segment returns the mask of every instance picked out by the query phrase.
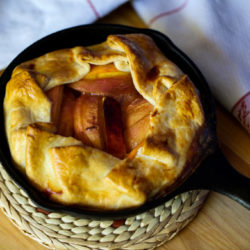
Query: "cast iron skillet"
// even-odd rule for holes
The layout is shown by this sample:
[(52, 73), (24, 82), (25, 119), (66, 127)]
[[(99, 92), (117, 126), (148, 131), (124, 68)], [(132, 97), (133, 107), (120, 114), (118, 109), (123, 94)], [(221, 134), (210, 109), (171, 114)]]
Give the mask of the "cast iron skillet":
[[(180, 193), (191, 190), (202, 189), (217, 191), (230, 197), (249, 209), (250, 207), (250, 180), (237, 172), (233, 168), (224, 157), (218, 146), (216, 136), (216, 118), (214, 101), (207, 84), (204, 78), (198, 69), (190, 59), (182, 52), (164, 35), (159, 32), (148, 29), (141, 29), (118, 25), (102, 24), (95, 24), (75, 27), (57, 32), (38, 41), (26, 49), (16, 57), (6, 69), (0, 79), (0, 114), (1, 118), (0, 129), (0, 135), (1, 139), (0, 148), (0, 160), (5, 169), (13, 179), (29, 196), (40, 208), (48, 211), (61, 212), (82, 217), (105, 219), (115, 219), (128, 217), (140, 213), (144, 212), (161, 204)], [(13, 166), (7, 141), (4, 130), (3, 101), (5, 93), (5, 86), (9, 79), (14, 68), (22, 62), (32, 59), (54, 50), (82, 45), (85, 46), (96, 44), (106, 40), (106, 37), (110, 34), (125, 34), (128, 33), (143, 33), (151, 36), (163, 53), (186, 73), (196, 86), (200, 93), (202, 103), (206, 116), (208, 127), (206, 135), (203, 139), (206, 149), (203, 153), (203, 161), (191, 170), (179, 181), (172, 191), (163, 197), (156, 198), (137, 208), (115, 211), (96, 211), (74, 207), (68, 207), (53, 202), (49, 200), (29, 184), (25, 177)]]

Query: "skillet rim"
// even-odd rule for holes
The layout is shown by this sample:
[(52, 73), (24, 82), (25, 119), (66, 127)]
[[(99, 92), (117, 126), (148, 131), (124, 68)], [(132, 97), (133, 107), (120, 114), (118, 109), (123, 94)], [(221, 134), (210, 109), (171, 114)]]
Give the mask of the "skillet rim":
[[(7, 172), (19, 187), (26, 192), (29, 197), (38, 207), (50, 212), (57, 212), (64, 213), (79, 217), (97, 219), (117, 219), (129, 217), (141, 213), (145, 212), (167, 201), (171, 198), (180, 193), (180, 188), (161, 198), (147, 202), (141, 206), (135, 208), (113, 211), (88, 210), (77, 207), (63, 205), (49, 200), (45, 197), (28, 182), (12, 163), (4, 128), (3, 101), (5, 93), (5, 86), (9, 80), (14, 67), (23, 62), (48, 52), (65, 47), (60, 44), (59, 47), (56, 43), (60, 42), (60, 38), (65, 36), (70, 39), (70, 35), (75, 34), (81, 35), (81, 32), (87, 32), (93, 36), (92, 39), (86, 38), (86, 44), (80, 44), (70, 40), (66, 42), (71, 47), (79, 45), (85, 46), (104, 41), (104, 37), (110, 34), (141, 33), (148, 35), (153, 38), (156, 44), (163, 53), (166, 56), (180, 67), (182, 71), (186, 73), (199, 91), (201, 96), (201, 100), (209, 130), (215, 138), (216, 132), (216, 124), (215, 103), (207, 83), (204, 77), (198, 68), (191, 59), (178, 48), (174, 44), (167, 36), (156, 30), (142, 28), (138, 28), (116, 24), (91, 24), (87, 25), (82, 25), (73, 27), (58, 31), (39, 40), (34, 43), (21, 52), (8, 66), (0, 78), (0, 97), (1, 103), (0, 116), (2, 120), (0, 127), (0, 136), (3, 138), (0, 147), (0, 161)], [(51, 42), (53, 43), (49, 48), (43, 46)], [(97, 32), (99, 37), (94, 37)], [(167, 55), (167, 52), (172, 53)], [(101, 31), (101, 37), (99, 36)]]

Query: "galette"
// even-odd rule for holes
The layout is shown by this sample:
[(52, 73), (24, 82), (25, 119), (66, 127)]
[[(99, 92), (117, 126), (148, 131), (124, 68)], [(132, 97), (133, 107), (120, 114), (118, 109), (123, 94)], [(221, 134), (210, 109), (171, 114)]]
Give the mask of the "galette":
[(121, 209), (139, 206), (173, 185), (192, 161), (195, 153), (195, 146), (199, 140), (199, 135), (205, 124), (204, 114), (197, 89), (188, 77), (158, 49), (152, 38), (143, 34), (127, 34), (125, 35), (109, 35), (103, 43), (86, 47), (81, 46), (54, 51), (23, 63), (15, 68), (7, 85), (4, 103), (5, 127), (11, 154), (14, 164), (34, 187), (54, 201), (67, 205), (75, 205), (98, 209)]

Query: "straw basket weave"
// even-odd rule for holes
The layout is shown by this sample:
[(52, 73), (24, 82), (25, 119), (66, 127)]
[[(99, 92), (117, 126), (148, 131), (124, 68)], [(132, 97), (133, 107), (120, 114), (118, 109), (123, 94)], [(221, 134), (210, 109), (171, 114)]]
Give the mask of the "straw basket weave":
[(78, 218), (59, 213), (48, 213), (38, 208), (28, 197), (12, 180), (0, 164), (0, 206), (4, 212), (15, 225), (26, 235), (32, 238), (48, 248), (55, 249), (153, 249), (171, 239), (195, 217), (208, 193), (208, 191), (197, 191), (187, 192), (180, 195), (160, 206), (145, 213), (124, 220), (112, 221), (102, 221)]

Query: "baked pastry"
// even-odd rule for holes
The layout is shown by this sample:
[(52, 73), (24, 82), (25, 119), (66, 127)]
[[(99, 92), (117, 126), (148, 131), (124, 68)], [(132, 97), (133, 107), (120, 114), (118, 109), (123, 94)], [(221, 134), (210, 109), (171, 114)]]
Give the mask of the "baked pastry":
[(110, 35), (104, 43), (86, 47), (77, 47), (55, 51), (23, 63), (15, 68), (7, 85), (4, 103), (5, 127), (13, 162), (34, 186), (53, 200), (66, 205), (76, 205), (99, 209), (123, 209), (141, 205), (172, 185), (181, 175), (194, 156), (194, 146), (199, 140), (200, 132), (204, 127), (205, 119), (198, 93), (190, 79), (173, 63), (164, 56), (150, 37), (143, 34), (128, 34), (126, 35)]

